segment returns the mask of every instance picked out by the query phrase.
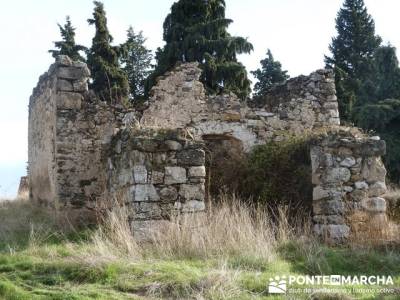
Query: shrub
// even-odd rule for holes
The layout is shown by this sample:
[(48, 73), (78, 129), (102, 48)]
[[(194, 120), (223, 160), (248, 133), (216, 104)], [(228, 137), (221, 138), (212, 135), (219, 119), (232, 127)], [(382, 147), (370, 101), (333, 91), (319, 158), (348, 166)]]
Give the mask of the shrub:
[(248, 157), (246, 175), (242, 180), (240, 191), (241, 196), (245, 198), (251, 198), (258, 203), (265, 204), (272, 207), (279, 205), (288, 205), (292, 210), (301, 207), (309, 211), (311, 210), (312, 191), (311, 174), (311, 164), (310, 160), (308, 139), (304, 137), (301, 138), (294, 138), (279, 142), (271, 142), (261, 146), (256, 147)]

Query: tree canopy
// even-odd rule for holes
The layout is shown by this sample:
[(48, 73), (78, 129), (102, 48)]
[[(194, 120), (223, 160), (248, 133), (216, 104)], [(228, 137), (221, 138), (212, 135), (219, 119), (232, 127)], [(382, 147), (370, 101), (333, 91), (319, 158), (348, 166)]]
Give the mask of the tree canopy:
[(95, 35), (92, 41), (92, 47), (89, 49), (87, 63), (92, 75), (93, 82), (91, 83), (91, 87), (102, 100), (109, 102), (120, 102), (128, 97), (129, 89), (127, 76), (120, 66), (119, 62), (120, 48), (115, 46), (111, 46), (113, 39), (107, 27), (107, 21), (104, 6), (101, 2), (94, 1), (95, 8), (93, 14), (93, 19), (88, 19), (88, 23), (91, 25), (95, 25), (96, 30)]
[(237, 59), (237, 54), (250, 53), (253, 49), (252, 44), (242, 37), (233, 36), (228, 33), (227, 28), (233, 21), (225, 17), (225, 0), (180, 0), (172, 5), (170, 14), (166, 18), (163, 25), (164, 31), (163, 38), (166, 43), (164, 47), (157, 50), (156, 56), (157, 66), (149, 81), (148, 90), (155, 82), (156, 77), (163, 74), (175, 66), (177, 62), (199, 62), (202, 72), (201, 79), (209, 93), (219, 93), (223, 91), (231, 91), (244, 98), (250, 94), (250, 84), (245, 67)]
[(85, 58), (79, 54), (81, 51), (85, 51), (88, 49), (84, 46), (75, 44), (75, 28), (73, 27), (69, 16), (66, 17), (66, 22), (64, 26), (57, 24), (59, 28), (62, 39), (62, 41), (58, 41), (54, 42), (55, 50), (49, 50), (49, 51), (55, 59), (59, 55), (65, 55), (69, 56), (72, 60), (85, 62)]
[(122, 51), (120, 59), (121, 64), (128, 78), (130, 93), (130, 97), (131, 101), (140, 99), (144, 97), (144, 93), (145, 81), (151, 72), (151, 67), (152, 55), (150, 50), (145, 47), (145, 42), (146, 40), (143, 36), (142, 32), (135, 33), (132, 27), (129, 27), (127, 34), (127, 39), (125, 43), (121, 45)]
[(274, 85), (282, 83), (286, 81), (290, 77), (287, 75), (287, 71), (282, 70), (282, 66), (279, 61), (275, 61), (271, 51), (268, 49), (266, 58), (260, 61), (261, 68), (251, 72), (257, 80), (258, 80), (254, 86), (254, 97), (261, 97), (267, 94)]
[(324, 57), (328, 67), (334, 68), (336, 77), (336, 84), (339, 104), (339, 108), (342, 119), (346, 120), (350, 119), (352, 107), (355, 103), (362, 84), (369, 80), (369, 76), (372, 72), (372, 60), (374, 54), (381, 42), (381, 38), (375, 34), (375, 24), (371, 16), (369, 15), (363, 0), (345, 0), (343, 7), (339, 10), (336, 21), (337, 36), (333, 38), (329, 48), (331, 53), (331, 57)]

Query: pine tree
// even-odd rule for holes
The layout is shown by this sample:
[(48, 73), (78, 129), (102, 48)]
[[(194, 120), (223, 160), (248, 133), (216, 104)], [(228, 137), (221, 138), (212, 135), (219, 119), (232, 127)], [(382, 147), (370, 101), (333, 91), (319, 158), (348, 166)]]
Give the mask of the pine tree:
[(94, 7), (93, 19), (87, 19), (90, 25), (95, 25), (96, 30), (95, 35), (92, 41), (92, 46), (88, 53), (88, 66), (91, 72), (93, 81), (91, 87), (101, 99), (110, 102), (120, 102), (126, 99), (128, 96), (129, 89), (127, 77), (125, 73), (121, 68), (119, 64), (119, 60), (120, 48), (111, 45), (113, 39), (108, 30), (106, 15), (103, 4), (97, 1), (94, 1), (95, 9)]
[[(339, 11), (336, 21), (337, 37), (333, 38), (329, 48), (332, 54), (332, 57), (324, 57), (328, 67), (334, 68), (336, 77), (336, 83), (339, 105), (341, 116), (344, 120), (349, 120), (351, 115), (351, 111), (359, 93), (362, 83), (366, 80), (371, 73), (372, 63), (372, 58), (374, 53), (381, 43), (381, 38), (375, 35), (375, 25), (373, 19), (368, 13), (363, 0), (345, 0), (343, 7)], [(361, 106), (361, 103), (356, 104)]]
[(127, 41), (120, 46), (123, 50), (120, 60), (124, 70), (127, 75), (129, 84), (130, 92), (130, 96), (131, 100), (135, 100), (140, 99), (144, 97), (144, 91), (145, 81), (151, 72), (151, 66), (152, 56), (151, 51), (146, 48), (144, 44), (146, 40), (143, 36), (142, 32), (135, 33), (132, 27), (129, 27), (127, 34)]
[(154, 84), (155, 78), (175, 66), (177, 62), (199, 62), (202, 72), (201, 80), (210, 93), (219, 93), (223, 91), (231, 91), (244, 99), (250, 92), (250, 84), (245, 67), (237, 59), (237, 54), (250, 53), (254, 47), (245, 38), (232, 36), (228, 33), (227, 28), (233, 21), (225, 17), (225, 0), (180, 0), (172, 5), (170, 14), (166, 18), (163, 25), (164, 29), (163, 37), (166, 44), (162, 49), (158, 49), (156, 54), (157, 66), (149, 81), (148, 89)]
[(283, 71), (281, 63), (279, 61), (275, 61), (271, 51), (268, 48), (267, 57), (260, 61), (261, 69), (260, 68), (256, 70), (251, 72), (258, 81), (254, 87), (254, 97), (261, 97), (267, 94), (271, 89), (274, 85), (282, 83), (286, 81), (290, 77), (287, 75), (287, 71)]
[(55, 47), (58, 50), (49, 50), (49, 51), (55, 59), (59, 55), (65, 55), (69, 56), (72, 60), (77, 61), (85, 62), (85, 58), (80, 55), (79, 51), (85, 51), (88, 49), (81, 45), (76, 45), (75, 40), (75, 28), (72, 26), (71, 21), (69, 16), (66, 17), (66, 22), (64, 26), (57, 24), (58, 26), (63, 40), (54, 42)]

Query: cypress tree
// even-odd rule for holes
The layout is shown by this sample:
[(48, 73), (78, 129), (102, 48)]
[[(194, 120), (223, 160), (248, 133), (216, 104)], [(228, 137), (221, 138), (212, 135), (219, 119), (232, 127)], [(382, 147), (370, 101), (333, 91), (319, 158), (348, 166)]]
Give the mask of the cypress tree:
[(107, 27), (107, 21), (103, 3), (94, 0), (95, 9), (94, 7), (93, 19), (88, 19), (88, 23), (91, 25), (95, 25), (96, 30), (95, 35), (92, 41), (92, 46), (88, 52), (88, 66), (91, 72), (93, 81), (90, 86), (102, 100), (109, 102), (120, 102), (127, 98), (129, 90), (127, 77), (125, 73), (121, 68), (119, 64), (119, 60), (120, 48), (111, 45), (113, 39)]
[(344, 120), (349, 120), (352, 108), (360, 91), (361, 86), (371, 73), (373, 55), (381, 42), (381, 38), (375, 35), (375, 25), (373, 19), (368, 13), (363, 0), (345, 0), (343, 7), (339, 10), (336, 21), (336, 27), (338, 35), (332, 39), (332, 42), (329, 47), (331, 53), (331, 57), (324, 57), (328, 67), (334, 68), (336, 77), (336, 83), (339, 105), (341, 116)]
[(59, 28), (62, 39), (62, 41), (58, 41), (54, 42), (54, 47), (55, 45), (56, 50), (49, 50), (49, 51), (55, 59), (59, 55), (65, 55), (69, 56), (72, 60), (77, 61), (85, 62), (85, 58), (80, 55), (79, 51), (85, 51), (88, 49), (81, 45), (76, 45), (75, 40), (75, 28), (72, 26), (71, 21), (69, 16), (66, 17), (66, 22), (64, 26), (57, 24)]
[(172, 5), (170, 14), (166, 18), (163, 25), (164, 31), (163, 38), (166, 43), (162, 49), (158, 49), (156, 54), (157, 66), (149, 81), (148, 90), (154, 83), (157, 76), (161, 75), (175, 66), (177, 62), (199, 62), (202, 72), (201, 79), (209, 93), (220, 93), (224, 91), (231, 91), (244, 99), (250, 92), (250, 84), (245, 67), (237, 59), (237, 54), (250, 53), (254, 47), (245, 38), (232, 36), (228, 33), (227, 28), (233, 21), (225, 17), (225, 0), (180, 0)]
[(279, 61), (275, 61), (271, 51), (268, 49), (266, 58), (260, 61), (261, 69), (260, 68), (256, 70), (251, 72), (258, 81), (254, 87), (254, 97), (261, 97), (267, 94), (271, 89), (274, 85), (282, 83), (286, 81), (290, 77), (287, 75), (287, 71), (283, 71), (281, 63)]
[(152, 56), (151, 51), (146, 48), (144, 44), (146, 40), (143, 36), (142, 32), (135, 33), (132, 27), (129, 27), (127, 34), (127, 39), (125, 43), (120, 46), (123, 50), (120, 60), (124, 70), (127, 75), (128, 79), (130, 92), (130, 96), (131, 100), (135, 100), (140, 99), (144, 97), (144, 91), (145, 81), (151, 72), (151, 64)]

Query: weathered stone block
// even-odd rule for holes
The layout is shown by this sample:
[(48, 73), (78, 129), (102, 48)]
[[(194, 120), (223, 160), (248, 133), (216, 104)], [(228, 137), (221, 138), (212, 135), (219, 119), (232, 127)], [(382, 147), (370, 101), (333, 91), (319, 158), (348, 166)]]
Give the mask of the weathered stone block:
[(382, 156), (386, 154), (386, 145), (385, 141), (381, 140), (369, 139), (368, 142), (363, 144), (360, 153), (364, 156)]
[(205, 209), (205, 205), (204, 201), (190, 200), (183, 203), (180, 208), (183, 213), (193, 212), (204, 211)]
[(346, 158), (342, 161), (341, 161), (340, 165), (344, 167), (349, 168), (355, 165), (356, 163), (356, 161), (354, 157), (348, 157)]
[(82, 80), (74, 81), (73, 84), (73, 90), (76, 92), (84, 92), (88, 91), (88, 83), (86, 79)]
[(147, 201), (159, 201), (160, 199), (159, 195), (158, 195), (154, 185), (150, 184), (139, 184), (135, 186), (134, 191), (134, 201), (138, 202)]
[(186, 149), (188, 150), (183, 150), (177, 153), (178, 164), (183, 165), (196, 166), (200, 166), (205, 164), (205, 154), (204, 150), (196, 149)]
[(313, 213), (317, 215), (339, 215), (343, 214), (345, 210), (345, 206), (343, 201), (337, 200), (321, 200), (319, 201), (314, 201), (313, 204)]
[(357, 181), (359, 182), (355, 182), (355, 188), (360, 190), (364, 190), (368, 189), (369, 186), (368, 185), (365, 181)]
[(162, 184), (164, 181), (164, 174), (163, 172), (153, 171), (152, 172), (151, 179), (151, 183), (156, 184)]
[(333, 243), (345, 241), (349, 236), (350, 234), (350, 227), (346, 225), (325, 225), (317, 224), (315, 225), (314, 226), (314, 232), (319, 236), (324, 239), (327, 239), (328, 242), (333, 242)]
[(164, 201), (172, 202), (176, 200), (178, 196), (178, 192), (176, 188), (172, 186), (168, 186), (163, 188), (160, 190), (160, 198)]
[(229, 122), (240, 122), (241, 118), (241, 115), (238, 111), (237, 113), (231, 112), (225, 112), (222, 117), (224, 121)]
[(385, 180), (386, 174), (386, 170), (380, 158), (376, 157), (371, 157), (366, 159), (365, 159), (362, 166), (361, 174), (365, 180), (369, 183), (380, 182), (384, 182)]
[(367, 198), (362, 200), (361, 204), (364, 209), (371, 212), (386, 212), (386, 203), (385, 199), (377, 197), (373, 197), (375, 198)]
[(166, 143), (165, 144), (168, 150), (174, 151), (178, 151), (182, 149), (182, 145), (178, 142), (173, 140), (168, 140), (164, 142)]
[(71, 82), (67, 80), (59, 79), (57, 82), (57, 90), (60, 91), (70, 92), (74, 91), (73, 86)]
[(316, 186), (313, 190), (313, 200), (319, 200), (327, 198), (337, 198), (341, 196), (341, 192), (339, 191), (335, 188), (328, 188), (324, 189), (324, 188), (320, 186)]
[(137, 150), (134, 150), (130, 152), (129, 157), (130, 164), (131, 166), (138, 165), (144, 165), (145, 162), (150, 160), (150, 156), (146, 153), (141, 152)]
[(134, 182), (137, 184), (143, 184), (147, 183), (147, 175), (148, 177), (146, 166), (142, 165), (135, 165), (133, 168)]
[(118, 182), (120, 186), (123, 186), (132, 184), (132, 173), (129, 169), (125, 169), (121, 171), (118, 177)]
[(192, 177), (205, 177), (206, 175), (206, 170), (204, 166), (198, 166), (196, 167), (190, 167), (189, 170), (189, 176)]
[(68, 56), (64, 55), (58, 55), (56, 58), (56, 63), (60, 65), (61, 66), (70, 66), (74, 63), (72, 61)]
[(382, 195), (386, 193), (387, 189), (385, 182), (376, 182), (369, 187), (368, 194), (371, 197), (377, 197)]
[(346, 193), (351, 193), (354, 189), (350, 186), (343, 186), (343, 191)]
[(350, 180), (351, 176), (351, 174), (350, 170), (346, 168), (341, 167), (339, 168), (328, 168), (323, 179), (324, 182), (329, 183), (344, 183)]
[(187, 200), (198, 200), (203, 201), (205, 197), (205, 194), (204, 185), (200, 184), (183, 184), (180, 186), (179, 195), (182, 197)]
[(345, 219), (343, 216), (337, 215), (327, 215), (329, 216), (321, 215), (316, 215), (313, 217), (313, 221), (318, 224), (339, 224), (337, 225), (345, 224)]
[(56, 101), (57, 105), (57, 108), (64, 109), (80, 109), (82, 104), (83, 99), (82, 95), (78, 93), (68, 92), (60, 92), (58, 96)]
[(88, 77), (89, 73), (87, 69), (88, 68), (74, 67), (59, 67), (58, 70), (58, 74), (57, 74), (59, 78), (74, 80), (79, 80), (83, 78)]
[(187, 180), (186, 173), (186, 169), (181, 167), (165, 167), (165, 178), (164, 180), (165, 184), (172, 184), (185, 183)]
[(359, 190), (357, 189), (350, 193), (351, 200), (355, 202), (359, 202), (366, 198), (367, 198), (367, 192), (364, 188), (364, 190)]

